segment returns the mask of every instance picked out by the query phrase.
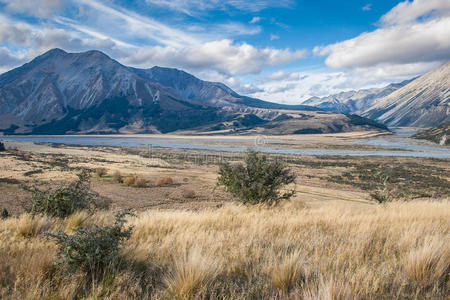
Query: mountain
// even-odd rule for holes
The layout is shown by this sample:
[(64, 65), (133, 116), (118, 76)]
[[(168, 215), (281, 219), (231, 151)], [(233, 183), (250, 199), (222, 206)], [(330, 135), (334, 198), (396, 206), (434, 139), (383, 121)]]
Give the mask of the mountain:
[(402, 126), (425, 127), (435, 126), (442, 123), (450, 120), (450, 60), (439, 67), (423, 75), (397, 90), (389, 95), (378, 100), (376, 104), (362, 113), (365, 117), (379, 121), (389, 126)]
[[(229, 131), (244, 130), (270, 122), (286, 112), (319, 112), (319, 109), (303, 105), (284, 105), (239, 95), (228, 87), (221, 83), (203, 81), (181, 70), (157, 67), (146, 69), (131, 68), (123, 65), (99, 51), (89, 51), (81, 53), (68, 53), (60, 49), (52, 49), (28, 63), (15, 69), (0, 75), (0, 132), (7, 134), (55, 134), (78, 133), (163, 133), (196, 128), (208, 131), (223, 127)], [(361, 129), (350, 123), (346, 126), (340, 126), (346, 130)], [(364, 129), (376, 129), (371, 122), (367, 120)]]
[(450, 145), (450, 121), (449, 121), (423, 131), (416, 134), (412, 136), (413, 138), (420, 139), (428, 140), (442, 145)]
[(400, 83), (396, 83), (380, 88), (363, 89), (356, 91), (355, 90), (343, 92), (325, 97), (313, 97), (305, 100), (302, 104), (316, 107), (328, 111), (332, 111), (342, 113), (360, 113), (366, 110), (376, 104), (378, 100), (392, 93), (412, 81), (413, 80), (407, 80)]

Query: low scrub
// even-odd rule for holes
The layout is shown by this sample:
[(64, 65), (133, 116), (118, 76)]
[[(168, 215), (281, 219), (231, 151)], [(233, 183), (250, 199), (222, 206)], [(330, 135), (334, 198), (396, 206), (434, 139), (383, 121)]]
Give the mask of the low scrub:
[(285, 186), (295, 182), (296, 175), (280, 160), (271, 160), (266, 156), (253, 151), (249, 151), (244, 160), (244, 164), (239, 164), (233, 165), (226, 163), (220, 165), (218, 181), (218, 185), (224, 186), (227, 192), (231, 193), (235, 198), (245, 204), (276, 204), (280, 201), (289, 199), (295, 194), (295, 190), (291, 190), (286, 192), (281, 191)]
[(136, 178), (135, 176), (127, 176), (123, 179), (123, 183), (128, 186), (133, 186), (135, 184)]
[(172, 185), (174, 182), (172, 177), (168, 176), (164, 177), (161, 177), (156, 180), (155, 185), (158, 186), (163, 186)]
[(55, 240), (58, 247), (58, 255), (59, 259), (57, 263), (66, 265), (71, 271), (81, 271), (96, 276), (102, 275), (107, 268), (114, 268), (118, 263), (120, 245), (130, 237), (132, 229), (131, 227), (125, 228), (125, 217), (128, 213), (120, 213), (115, 216), (115, 224), (102, 226), (94, 225), (87, 228), (81, 228), (75, 229), (74, 233), (70, 235), (63, 232), (56, 234), (47, 233), (47, 235)]
[(35, 187), (32, 190), (33, 195), (30, 206), (25, 209), (33, 215), (42, 214), (48, 215), (50, 216), (63, 218), (68, 216), (79, 210), (89, 209), (94, 203), (94, 198), (90, 190), (90, 185), (89, 178), (91, 173), (87, 170), (82, 170), (77, 176), (77, 180), (60, 186), (52, 190), (41, 190)]
[(146, 188), (148, 185), (147, 180), (146, 180), (143, 178), (136, 178), (134, 185), (135, 187), (142, 188)]
[(123, 177), (121, 173), (119, 172), (121, 171), (116, 171), (114, 172), (112, 177), (114, 182), (119, 183), (123, 183)]
[(106, 168), (100, 167), (95, 169), (95, 173), (96, 173), (98, 177), (102, 177), (106, 175), (107, 175), (108, 172)]

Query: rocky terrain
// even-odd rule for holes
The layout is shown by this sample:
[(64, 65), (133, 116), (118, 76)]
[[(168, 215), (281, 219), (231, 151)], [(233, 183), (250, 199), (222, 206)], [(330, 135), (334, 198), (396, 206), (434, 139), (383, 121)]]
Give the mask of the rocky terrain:
[(450, 120), (450, 61), (425, 74), (387, 96), (381, 99), (372, 107), (361, 114), (364, 116), (379, 121), (389, 126), (404, 126), (425, 127), (436, 126), (442, 123)]

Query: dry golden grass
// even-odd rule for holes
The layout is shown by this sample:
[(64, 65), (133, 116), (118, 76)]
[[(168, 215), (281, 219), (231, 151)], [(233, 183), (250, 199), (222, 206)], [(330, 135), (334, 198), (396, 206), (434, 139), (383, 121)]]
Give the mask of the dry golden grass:
[[(201, 211), (172, 211), (148, 210), (130, 218), (128, 224), (134, 226), (132, 236), (121, 249), (122, 262), (114, 273), (106, 274), (102, 282), (95, 282), (77, 273), (71, 275), (52, 265), (57, 248), (52, 241), (44, 238), (39, 233), (66, 228), (70, 222), (78, 224), (83, 217), (73, 215), (67, 220), (23, 216), (0, 221), (0, 298), (23, 299), (57, 298), (158, 299), (256, 299), (279, 298), (304, 299), (448, 299), (450, 286), (450, 201), (420, 201), (405, 203), (391, 203), (380, 206), (350, 206), (331, 204), (315, 208), (307, 208), (293, 201), (275, 208), (253, 207), (230, 205), (221, 208)], [(113, 212), (96, 212), (88, 221), (103, 225), (112, 221)]]
[(172, 185), (174, 182), (172, 177), (168, 176), (164, 177), (157, 178), (156, 182), (155, 180), (155, 185), (158, 186)]
[(134, 185), (136, 181), (136, 177), (134, 176), (127, 176), (123, 179), (123, 183), (128, 186), (132, 186)]
[(98, 177), (102, 177), (106, 175), (107, 175), (108, 171), (106, 168), (102, 167), (99, 167), (95, 169), (95, 171)]
[(90, 216), (88, 212), (86, 211), (78, 211), (69, 216), (66, 220), (65, 230), (69, 232), (77, 229), (83, 226), (88, 220)]
[(136, 178), (134, 185), (135, 187), (142, 188), (146, 188), (148, 185), (147, 180), (146, 180), (143, 178)]

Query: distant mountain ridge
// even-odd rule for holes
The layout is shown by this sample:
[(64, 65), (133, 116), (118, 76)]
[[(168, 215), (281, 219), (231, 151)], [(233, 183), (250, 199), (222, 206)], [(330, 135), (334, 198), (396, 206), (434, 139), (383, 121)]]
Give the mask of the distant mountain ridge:
[[(0, 132), (7, 134), (123, 133), (163, 133), (202, 127), (204, 131), (210, 128), (224, 128), (231, 130), (252, 125), (265, 124), (288, 112), (311, 112), (309, 119), (322, 119), (321, 127), (323, 131), (380, 128), (373, 127), (371, 122), (353, 124), (349, 118), (337, 115), (332, 118), (325, 118), (315, 113), (323, 110), (311, 106), (278, 104), (240, 95), (222, 83), (203, 81), (190, 74), (180, 70), (158, 67), (147, 69), (138, 69), (125, 66), (99, 51), (94, 50), (81, 53), (68, 53), (60, 49), (52, 49), (24, 65), (0, 75)], [(339, 126), (326, 126), (327, 120), (340, 120)], [(239, 120), (253, 120), (250, 124)]]
[(388, 84), (390, 85), (380, 88), (375, 88), (356, 90), (347, 91), (323, 97), (312, 97), (302, 102), (302, 104), (317, 107), (328, 111), (332, 111), (340, 113), (356, 113), (358, 114), (373, 106), (378, 100), (390, 94), (414, 80), (412, 79), (398, 83)]

